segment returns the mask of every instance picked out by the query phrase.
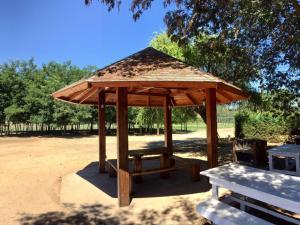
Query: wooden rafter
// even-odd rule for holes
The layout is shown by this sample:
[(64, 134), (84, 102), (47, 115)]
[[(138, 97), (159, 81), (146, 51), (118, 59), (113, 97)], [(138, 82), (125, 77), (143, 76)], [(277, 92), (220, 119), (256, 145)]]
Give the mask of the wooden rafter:
[[(134, 92), (137, 93), (142, 93), (146, 91), (148, 91), (154, 88), (151, 87), (147, 87), (147, 88), (140, 89)], [(127, 91), (131, 92), (134, 90), (129, 90)]]
[(81, 99), (79, 98), (83, 96), (91, 90), (91, 88), (89, 88), (83, 91), (78, 93), (78, 92), (70, 96), (69, 95), (69, 100), (72, 101), (76, 100), (77, 99)]
[(189, 99), (192, 104), (197, 105), (198, 105), (198, 102), (196, 100), (191, 94), (187, 93), (185, 94), (188, 99)]
[(98, 92), (98, 89), (96, 88), (92, 88), (90, 91), (83, 96), (79, 103), (80, 104), (84, 103), (86, 100)]
[(175, 107), (177, 105), (175, 100), (174, 97), (170, 97), (170, 100), (173, 107)]
[(220, 90), (216, 91), (226, 99), (229, 101), (233, 101), (234, 100), (232, 96), (231, 96), (226, 92), (222, 90)]

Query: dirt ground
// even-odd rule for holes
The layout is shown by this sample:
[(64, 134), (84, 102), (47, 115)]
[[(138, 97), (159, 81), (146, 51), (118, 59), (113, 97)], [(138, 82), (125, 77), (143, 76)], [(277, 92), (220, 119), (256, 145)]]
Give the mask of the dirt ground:
[[(137, 202), (128, 208), (120, 210), (113, 206), (106, 205), (105, 202), (95, 205), (89, 205), (81, 206), (80, 210), (61, 204), (60, 197), (60, 190), (62, 177), (68, 174), (73, 173), (85, 167), (92, 162), (98, 159), (98, 136), (89, 136), (87, 137), (10, 137), (4, 137), (0, 138), (0, 224), (44, 224), (47, 220), (49, 224), (132, 224), (136, 222), (139, 224), (156, 224), (160, 223), (169, 224), (175, 224), (174, 221), (179, 223), (190, 224), (186, 221), (191, 221), (192, 224), (205, 224), (205, 220), (197, 216), (194, 209), (195, 205), (199, 199), (206, 198), (210, 194), (209, 190), (198, 194), (179, 196), (158, 197), (153, 200), (139, 198)], [(195, 150), (197, 156), (204, 160), (206, 159), (205, 150), (203, 139), (206, 135), (204, 129), (196, 132), (187, 134), (174, 134), (173, 138), (175, 146), (186, 147), (181, 154), (188, 152), (193, 148), (186, 143), (197, 144), (199, 141), (201, 147)], [(129, 136), (130, 149), (139, 148), (151, 145), (161, 144), (163, 140), (163, 136)], [(107, 154), (108, 158), (112, 158), (116, 157), (116, 138), (110, 135), (107, 139)], [(135, 212), (140, 205), (148, 201), (149, 204), (147, 208), (140, 212), (138, 216), (131, 216), (138, 219), (134, 221), (130, 220), (131, 214)], [(233, 136), (233, 129), (219, 129), (219, 135), (225, 138), (229, 135)], [(180, 209), (186, 211), (180, 219), (176, 209)], [(161, 204), (174, 206), (172, 208), (168, 207), (161, 208)]]

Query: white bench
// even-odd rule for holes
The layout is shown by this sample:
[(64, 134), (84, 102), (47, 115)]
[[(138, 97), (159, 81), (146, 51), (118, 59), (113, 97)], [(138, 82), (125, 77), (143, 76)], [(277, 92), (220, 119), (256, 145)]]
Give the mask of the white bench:
[(203, 202), (197, 205), (197, 212), (207, 219), (211, 221), (215, 224), (226, 225), (242, 225), (240, 224), (247, 225), (271, 225), (273, 224), (262, 219), (256, 217), (247, 213), (222, 202), (215, 199), (210, 199), (208, 200)]

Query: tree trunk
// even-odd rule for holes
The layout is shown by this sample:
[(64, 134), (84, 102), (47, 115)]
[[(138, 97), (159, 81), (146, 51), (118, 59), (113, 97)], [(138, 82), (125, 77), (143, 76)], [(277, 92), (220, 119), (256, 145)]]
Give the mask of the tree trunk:
[(157, 135), (160, 135), (160, 125), (161, 124), (157, 123)]

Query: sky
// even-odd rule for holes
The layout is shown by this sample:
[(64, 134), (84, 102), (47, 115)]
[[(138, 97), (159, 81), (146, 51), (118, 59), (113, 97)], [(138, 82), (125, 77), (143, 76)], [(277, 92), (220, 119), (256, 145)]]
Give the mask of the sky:
[(142, 49), (148, 46), (149, 42), (156, 32), (161, 32), (166, 29), (163, 20), (165, 10), (162, 5), (162, 1), (154, 1), (153, 5), (150, 11), (145, 12), (140, 19), (136, 23), (132, 18), (129, 2), (124, 0), (119, 12), (116, 8), (113, 12), (108, 12), (106, 7), (95, 0), (91, 6), (84, 6), (84, 0), (0, 0), (0, 64), (13, 60), (27, 60), (33, 57), (36, 63), (40, 66), (54, 60), (61, 63), (70, 60), (73, 64), (82, 68), (89, 65), (96, 66), (100, 68)]

